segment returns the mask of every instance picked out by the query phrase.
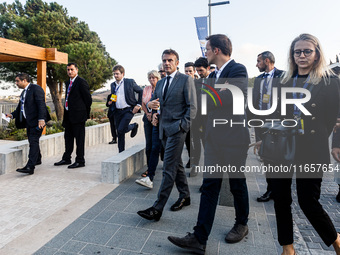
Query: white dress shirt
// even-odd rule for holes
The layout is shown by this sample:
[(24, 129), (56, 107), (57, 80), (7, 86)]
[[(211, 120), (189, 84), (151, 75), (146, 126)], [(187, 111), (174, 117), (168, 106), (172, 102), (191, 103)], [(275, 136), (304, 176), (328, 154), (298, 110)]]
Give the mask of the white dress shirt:
[(125, 97), (124, 81), (124, 77), (120, 82), (114, 82), (116, 83), (115, 94), (117, 95), (116, 108), (119, 109), (123, 109), (127, 107), (131, 107), (131, 106), (127, 104)]

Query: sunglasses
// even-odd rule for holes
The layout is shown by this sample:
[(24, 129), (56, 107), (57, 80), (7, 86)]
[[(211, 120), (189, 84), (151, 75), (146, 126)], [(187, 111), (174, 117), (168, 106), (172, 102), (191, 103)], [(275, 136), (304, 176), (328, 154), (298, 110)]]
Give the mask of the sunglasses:
[(294, 56), (297, 57), (301, 56), (302, 52), (306, 58), (307, 57), (310, 56), (313, 52), (314, 51), (310, 49), (306, 49), (304, 50), (294, 50)]

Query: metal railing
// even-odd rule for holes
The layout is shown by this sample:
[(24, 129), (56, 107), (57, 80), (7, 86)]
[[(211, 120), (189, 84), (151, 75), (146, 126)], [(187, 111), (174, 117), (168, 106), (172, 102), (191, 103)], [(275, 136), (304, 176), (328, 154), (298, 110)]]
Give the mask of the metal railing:
[(1, 120), (0, 123), (0, 127), (6, 126), (5, 127), (8, 125), (8, 122), (7, 122), (1, 118), (3, 112), (4, 114), (13, 112), (17, 106), (17, 104), (0, 104), (0, 116)]

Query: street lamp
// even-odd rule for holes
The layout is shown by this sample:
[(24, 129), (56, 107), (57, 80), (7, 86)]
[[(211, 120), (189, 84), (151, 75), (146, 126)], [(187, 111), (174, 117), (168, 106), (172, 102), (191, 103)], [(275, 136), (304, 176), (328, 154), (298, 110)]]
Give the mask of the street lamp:
[(221, 2), (211, 3), (211, 0), (209, 0), (209, 5), (208, 3), (209, 9), (209, 37), (211, 34), (211, 6), (216, 6), (221, 5), (230, 4), (230, 1), (225, 1)]

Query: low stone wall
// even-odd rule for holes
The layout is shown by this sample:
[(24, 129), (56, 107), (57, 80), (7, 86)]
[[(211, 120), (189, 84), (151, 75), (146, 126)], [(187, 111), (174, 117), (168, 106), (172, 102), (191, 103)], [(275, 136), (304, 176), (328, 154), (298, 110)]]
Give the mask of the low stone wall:
[[(14, 171), (18, 168), (23, 167), (26, 163), (28, 158), (29, 146), (28, 140), (24, 140), (22, 141), (6, 143), (2, 145), (0, 143), (0, 175), (8, 173)], [(60, 155), (60, 160), (65, 149), (64, 136), (64, 132), (55, 134), (43, 136), (40, 139), (40, 147), (43, 158), (48, 157)], [(112, 140), (109, 122), (103, 124), (96, 125), (94, 126), (86, 127), (85, 148), (91, 146), (103, 143), (107, 143)], [(135, 116), (132, 122), (137, 122), (139, 125), (139, 129), (137, 134), (135, 138), (131, 139), (129, 135), (126, 135), (126, 147), (133, 145), (133, 140), (140, 136), (144, 137), (144, 131), (143, 126), (142, 115), (138, 115), (140, 116)]]
[(109, 183), (118, 184), (124, 180), (130, 177), (137, 171), (144, 167), (146, 165), (145, 142), (134, 146), (118, 154), (117, 154), (102, 162), (101, 170), (102, 174), (102, 182)]

